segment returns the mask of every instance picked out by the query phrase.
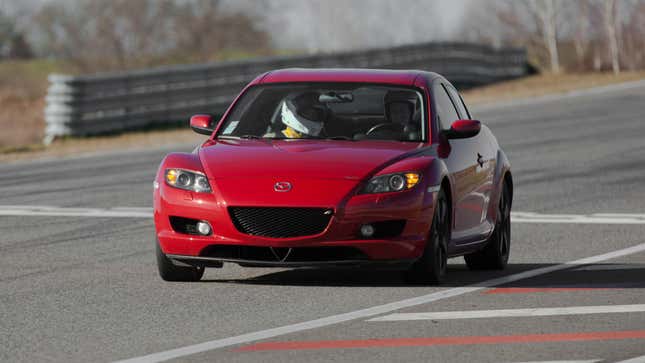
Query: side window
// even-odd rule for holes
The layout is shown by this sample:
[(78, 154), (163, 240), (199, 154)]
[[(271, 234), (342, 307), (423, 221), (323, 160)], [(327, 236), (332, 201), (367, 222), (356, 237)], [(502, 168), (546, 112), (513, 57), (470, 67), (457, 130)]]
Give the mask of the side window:
[(433, 89), (434, 102), (436, 109), (437, 107), (436, 113), (443, 131), (449, 129), (452, 123), (460, 118), (451, 100), (443, 86), (438, 83)]
[(461, 116), (462, 119), (470, 119), (470, 115), (462, 99), (459, 94), (454, 87), (447, 85), (443, 84), (444, 87), (448, 92), (451, 98), (455, 104), (458, 111)]

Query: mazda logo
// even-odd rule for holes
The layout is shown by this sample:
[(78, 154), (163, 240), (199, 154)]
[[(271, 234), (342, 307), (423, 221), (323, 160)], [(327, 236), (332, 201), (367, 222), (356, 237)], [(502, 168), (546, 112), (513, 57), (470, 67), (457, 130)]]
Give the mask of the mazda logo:
[(291, 183), (287, 182), (276, 182), (274, 186), (274, 190), (277, 192), (286, 192), (290, 191), (292, 187)]

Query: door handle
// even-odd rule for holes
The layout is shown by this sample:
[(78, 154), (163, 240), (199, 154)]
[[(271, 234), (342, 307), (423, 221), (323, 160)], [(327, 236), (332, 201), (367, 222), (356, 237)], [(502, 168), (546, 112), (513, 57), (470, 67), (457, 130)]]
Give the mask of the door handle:
[(481, 168), (482, 166), (483, 168), (484, 161), (483, 156), (479, 153), (477, 153), (477, 162)]

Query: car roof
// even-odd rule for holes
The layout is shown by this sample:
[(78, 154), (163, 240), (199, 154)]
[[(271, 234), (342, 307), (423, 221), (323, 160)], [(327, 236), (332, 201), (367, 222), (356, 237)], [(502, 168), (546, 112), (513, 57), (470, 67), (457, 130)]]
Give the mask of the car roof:
[(439, 77), (439, 74), (417, 70), (402, 70), (368, 69), (332, 68), (325, 69), (317, 68), (290, 68), (271, 71), (258, 78), (255, 83), (261, 84), (272, 83), (315, 82), (323, 82), (340, 83), (347, 82), (388, 84), (412, 86), (417, 78), (420, 76), (429, 80)]

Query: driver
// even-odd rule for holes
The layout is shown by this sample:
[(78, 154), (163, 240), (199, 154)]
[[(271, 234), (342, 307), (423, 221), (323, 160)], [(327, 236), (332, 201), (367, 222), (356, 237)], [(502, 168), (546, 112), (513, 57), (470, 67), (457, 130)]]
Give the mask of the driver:
[(401, 132), (403, 137), (407, 139), (413, 139), (417, 137), (418, 130), (418, 126), (414, 121), (415, 106), (417, 99), (416, 95), (414, 93), (406, 91), (389, 91), (384, 98), (385, 114), (387, 119), (395, 125)]
[(285, 128), (281, 131), (282, 135), (288, 138), (317, 137), (322, 133), (326, 116), (326, 108), (319, 100), (319, 94), (315, 92), (309, 92), (300, 94), (289, 96), (280, 104), (280, 111), (281, 121)]
[(402, 126), (402, 128), (412, 123), (412, 117), (414, 113), (414, 106), (416, 99), (415, 95), (410, 92), (404, 91), (389, 91), (384, 98), (386, 117), (389, 121)]

